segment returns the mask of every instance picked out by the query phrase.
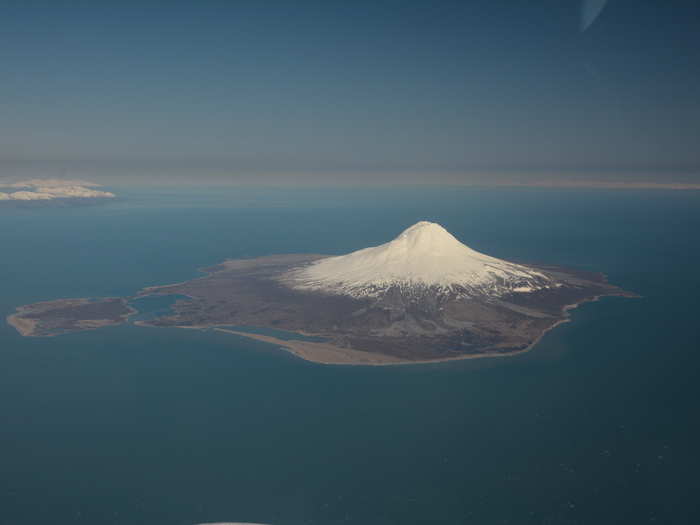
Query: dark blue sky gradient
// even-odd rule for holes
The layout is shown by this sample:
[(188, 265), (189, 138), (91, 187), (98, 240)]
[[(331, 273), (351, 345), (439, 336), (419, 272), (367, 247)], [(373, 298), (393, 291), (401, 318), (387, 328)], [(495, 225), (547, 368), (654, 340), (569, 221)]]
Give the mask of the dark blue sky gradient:
[(240, 2), (31, 2), (0, 2), (0, 168), (4, 173), (25, 172), (58, 176), (57, 170), (99, 175), (165, 173), (178, 176), (254, 177), (269, 173), (312, 176), (327, 179), (384, 175), (397, 180), (437, 176), (449, 182), (501, 176), (513, 179), (588, 176), (699, 182), (700, 138), (700, 9), (695, 2), (613, 0), (585, 33), (579, 31), (580, 2), (560, 0), (521, 2), (487, 0), (450, 2)]

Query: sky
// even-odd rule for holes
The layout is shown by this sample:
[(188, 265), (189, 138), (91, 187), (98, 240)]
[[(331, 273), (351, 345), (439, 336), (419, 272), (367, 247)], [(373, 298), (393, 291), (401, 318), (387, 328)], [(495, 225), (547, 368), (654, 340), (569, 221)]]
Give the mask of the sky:
[(492, 0), (332, 2), (218, 1), (0, 1), (0, 176), (89, 178), (242, 181), (350, 181), (441, 182), (573, 180), (683, 182), (700, 183), (700, 55), (700, 3), (668, 0), (536, 0), (521, 2)]

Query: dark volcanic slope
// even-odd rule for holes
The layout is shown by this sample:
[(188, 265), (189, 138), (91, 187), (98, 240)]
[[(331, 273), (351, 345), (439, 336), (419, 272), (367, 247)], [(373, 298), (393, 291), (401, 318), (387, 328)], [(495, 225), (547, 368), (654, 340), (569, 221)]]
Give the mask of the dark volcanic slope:
[(191, 298), (176, 302), (174, 314), (141, 323), (156, 326), (180, 326), (201, 327), (224, 326), (258, 326), (321, 336), (335, 347), (378, 353), (407, 361), (446, 359), (479, 354), (505, 354), (525, 350), (549, 328), (567, 317), (565, 307), (606, 295), (633, 295), (607, 283), (602, 275), (570, 271), (549, 267), (536, 268), (556, 281), (558, 286), (530, 293), (513, 293), (498, 298), (480, 297), (460, 297), (458, 293), (446, 294), (427, 288), (413, 290), (389, 289), (379, 297), (358, 299), (347, 296), (293, 290), (279, 283), (276, 278), (291, 268), (323, 256), (285, 255), (246, 260), (233, 260), (209, 269), (209, 276), (184, 283), (145, 289), (142, 294), (183, 294)]

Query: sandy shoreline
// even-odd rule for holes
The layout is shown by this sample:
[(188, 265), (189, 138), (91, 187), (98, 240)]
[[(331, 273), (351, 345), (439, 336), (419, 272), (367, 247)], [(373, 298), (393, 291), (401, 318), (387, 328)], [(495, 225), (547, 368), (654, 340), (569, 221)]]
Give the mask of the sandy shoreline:
[(19, 312), (6, 317), (7, 323), (13, 327), (23, 336), (32, 336), (34, 332), (37, 322), (33, 320), (27, 319), (20, 317), (21, 314)]

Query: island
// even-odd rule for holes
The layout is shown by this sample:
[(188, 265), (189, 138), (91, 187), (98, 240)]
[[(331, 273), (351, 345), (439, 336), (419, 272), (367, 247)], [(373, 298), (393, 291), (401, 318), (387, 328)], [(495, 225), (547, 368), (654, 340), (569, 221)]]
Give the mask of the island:
[(129, 305), (125, 298), (80, 298), (78, 299), (61, 299), (36, 303), (18, 307), (16, 313), (7, 318), (8, 323), (14, 327), (22, 336), (37, 336), (42, 337), (59, 335), (79, 331), (89, 330), (107, 326), (122, 324), (131, 314), (138, 312)]
[(88, 299), (65, 299), (20, 307), (8, 320), (24, 336), (48, 336), (128, 322), (135, 309), (130, 302), (148, 296), (179, 296), (167, 314), (132, 322), (141, 326), (216, 330), (272, 343), (304, 359), (325, 364), (382, 365), (435, 362), (459, 359), (510, 356), (529, 350), (551, 329), (568, 320), (571, 308), (607, 296), (638, 297), (608, 282), (604, 274), (545, 265), (526, 265), (495, 258), (468, 248), (438, 224), (421, 221), (388, 243), (339, 256), (312, 254), (288, 254), (229, 260), (202, 270), (205, 275), (187, 282), (148, 287), (128, 298)]

